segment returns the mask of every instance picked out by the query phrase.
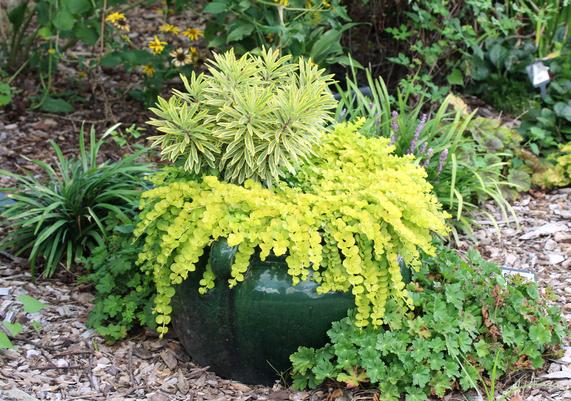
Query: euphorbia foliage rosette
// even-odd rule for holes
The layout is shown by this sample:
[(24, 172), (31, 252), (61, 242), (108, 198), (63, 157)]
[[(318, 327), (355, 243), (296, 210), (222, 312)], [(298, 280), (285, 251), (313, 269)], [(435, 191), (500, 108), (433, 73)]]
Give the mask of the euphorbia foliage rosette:
[[(296, 175), (270, 189), (250, 179), (242, 186), (224, 182), (213, 176), (207, 176), (199, 180), (178, 180), (165, 183), (143, 194), (141, 220), (135, 235), (144, 237), (145, 246), (138, 259), (143, 269), (153, 275), (157, 287), (156, 310), (160, 333), (166, 333), (171, 313), (170, 300), (175, 292), (174, 285), (181, 283), (197, 266), (199, 259), (215, 240), (226, 237), (229, 245), (238, 247), (228, 285), (233, 286), (243, 280), (251, 257), (258, 249), (263, 260), (272, 252), (277, 256), (286, 255), (289, 273), (295, 283), (309, 278), (320, 283), (319, 292), (350, 291), (355, 295), (357, 311), (355, 321), (358, 326), (381, 325), (387, 300), (391, 297), (410, 304), (400, 272), (399, 259), (415, 269), (419, 264), (419, 250), (432, 254), (431, 231), (446, 233), (445, 217), (425, 178), (425, 171), (413, 163), (412, 157), (399, 157), (391, 154), (393, 148), (385, 138), (367, 138), (357, 133), (358, 125), (342, 124), (323, 137), (316, 156), (298, 170)], [(216, 277), (208, 265), (203, 273), (202, 292), (212, 288)]]
[(200, 174), (210, 169), (218, 172), (226, 181), (240, 184), (250, 178), (270, 186), (286, 173), (294, 173), (299, 165), (311, 155), (313, 146), (318, 142), (325, 124), (332, 121), (332, 110), (335, 106), (335, 101), (328, 87), (332, 82), (330, 76), (309, 61), (301, 59), (295, 64), (288, 64), (291, 55), (280, 57), (277, 51), (262, 51), (260, 56), (246, 54), (238, 59), (232, 51), (219, 55), (215, 55), (208, 68), (209, 75), (201, 74), (197, 76), (193, 73), (189, 79), (183, 78), (185, 91), (176, 90), (169, 100), (159, 98), (157, 107), (151, 109), (157, 117), (148, 122), (157, 127), (160, 134), (152, 138), (154, 146), (161, 147), (162, 157), (171, 161), (184, 160), (184, 170)]

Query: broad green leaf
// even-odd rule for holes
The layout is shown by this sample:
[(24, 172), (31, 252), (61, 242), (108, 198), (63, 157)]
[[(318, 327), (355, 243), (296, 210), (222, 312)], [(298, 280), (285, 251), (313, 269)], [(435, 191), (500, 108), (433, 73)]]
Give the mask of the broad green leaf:
[(87, 12), (92, 9), (91, 8), (91, 2), (88, 0), (66, 0), (64, 3), (68, 11), (72, 14), (82, 14)]
[(239, 21), (234, 24), (231, 28), (226, 40), (228, 43), (240, 40), (252, 33), (255, 27), (248, 22), (243, 21)]
[(13, 349), (14, 347), (12, 343), (8, 337), (5, 333), (0, 331), (0, 350), (5, 349)]
[(8, 19), (13, 26), (13, 31), (18, 32), (20, 28), (24, 21), (26, 14), (28, 2), (27, 1), (23, 1), (11, 10), (8, 14)]
[(557, 116), (558, 116), (567, 120), (571, 122), (571, 100), (570, 100), (565, 103), (563, 102), (559, 102), (554, 105), (554, 110)]
[(18, 301), (22, 303), (24, 307), (24, 311), (27, 313), (34, 313), (38, 312), (47, 307), (47, 305), (43, 303), (28, 295), (20, 295), (17, 299)]
[(462, 73), (459, 69), (455, 69), (447, 76), (447, 80), (450, 85), (456, 85), (463, 86), (464, 84), (464, 78)]
[(63, 31), (67, 31), (72, 29), (75, 23), (75, 19), (73, 15), (69, 11), (65, 9), (60, 9), (56, 14), (53, 20), (53, 25), (59, 30)]
[(9, 84), (4, 82), (0, 82), (0, 107), (2, 107), (8, 105), (12, 100), (12, 90)]
[(98, 32), (94, 27), (90, 27), (82, 24), (77, 24), (73, 30), (75, 36), (84, 43), (91, 46), (96, 44), (99, 38)]
[(203, 10), (204, 13), (214, 14), (219, 14), (225, 12), (227, 8), (227, 3), (223, 1), (213, 1), (205, 6)]
[(119, 52), (111, 52), (106, 54), (101, 58), (100, 63), (102, 67), (111, 68), (115, 67), (121, 64), (122, 60), (121, 55)]
[(40, 109), (47, 112), (56, 113), (70, 113), (74, 111), (74, 107), (68, 102), (62, 99), (52, 98), (54, 97), (48, 97), (41, 105)]
[(46, 40), (51, 38), (53, 35), (53, 34), (50, 28), (46, 26), (44, 26), (38, 30), (38, 36), (41, 38)]
[(20, 323), (16, 323), (2, 322), (2, 324), (10, 333), (12, 337), (14, 337), (21, 333), (23, 329), (22, 325)]
[(341, 37), (341, 33), (335, 30), (330, 30), (321, 36), (313, 45), (310, 52), (310, 56), (317, 64), (337, 47), (341, 47), (339, 43)]

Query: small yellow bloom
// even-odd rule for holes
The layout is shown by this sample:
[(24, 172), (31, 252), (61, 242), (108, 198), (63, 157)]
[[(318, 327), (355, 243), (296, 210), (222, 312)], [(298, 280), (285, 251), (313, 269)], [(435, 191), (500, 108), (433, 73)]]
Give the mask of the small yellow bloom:
[(149, 77), (152, 77), (155, 73), (156, 72), (154, 68), (152, 66), (148, 65), (144, 65), (142, 68), (142, 72)]
[(55, 55), (56, 54), (56, 50), (53, 48), (51, 48), (48, 50), (48, 54), (53, 55)]
[(198, 49), (195, 47), (190, 47), (189, 49), (190, 55), (192, 59), (192, 62), (195, 63), (198, 61), (199, 57)]
[(322, 0), (322, 4), (324, 8), (331, 8), (331, 5), (329, 1), (327, 0)]
[(106, 21), (114, 24), (118, 22), (119, 21), (125, 21), (126, 19), (125, 15), (122, 13), (118, 12), (114, 12), (114, 13), (108, 15), (105, 19)]
[(177, 27), (171, 24), (164, 24), (159, 28), (161, 32), (168, 32), (177, 35), (180, 33), (180, 29)]
[(167, 44), (167, 42), (161, 41), (160, 42), (159, 38), (155, 35), (153, 40), (149, 42), (148, 48), (149, 47), (153, 53), (158, 54), (162, 53), (162, 52)]
[(189, 28), (182, 32), (183, 37), (184, 36), (185, 36), (192, 41), (196, 40), (203, 36), (203, 30), (196, 28)]
[(289, 0), (273, 0), (281, 6), (283, 7), (287, 7), (289, 4)]

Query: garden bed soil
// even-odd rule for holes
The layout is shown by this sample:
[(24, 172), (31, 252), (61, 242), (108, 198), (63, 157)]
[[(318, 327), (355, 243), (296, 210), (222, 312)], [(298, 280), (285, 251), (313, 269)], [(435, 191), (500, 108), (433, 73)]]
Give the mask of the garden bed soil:
[[(74, 284), (70, 273), (63, 273), (54, 279), (32, 282), (23, 260), (4, 257), (0, 263), (0, 319), (23, 322), (31, 318), (40, 319), (42, 327), (39, 334), (30, 329), (25, 331), (14, 341), (18, 349), (0, 352), (0, 399), (28, 400), (145, 400), (156, 401), (179, 400), (324, 400), (328, 401), (371, 400), (379, 401), (378, 394), (371, 390), (350, 391), (331, 386), (314, 391), (294, 392), (278, 382), (272, 387), (249, 386), (233, 381), (221, 379), (205, 367), (197, 366), (185, 355), (179, 342), (172, 338), (160, 340), (154, 333), (144, 332), (111, 346), (84, 325), (93, 297), (88, 287)], [(542, 289), (552, 288), (567, 319), (571, 319), (571, 187), (547, 194), (539, 193), (525, 194), (515, 206), (521, 225), (519, 231), (513, 224), (501, 224), (501, 240), (490, 221), (481, 221), (483, 228), (476, 232), (480, 250), (488, 257), (507, 267), (528, 269), (534, 273)], [(503, 380), (498, 386), (498, 393), (510, 392), (507, 401), (571, 400), (571, 348), (567, 348), (564, 357), (556, 361), (550, 361), (541, 372), (520, 372)], [(24, 314), (16, 297), (21, 294), (28, 294), (50, 305), (36, 317)], [(451, 394), (444, 398), (449, 401), (471, 399), (471, 395)], [(465, 240), (458, 245), (462, 249), (468, 249), (471, 241)]]

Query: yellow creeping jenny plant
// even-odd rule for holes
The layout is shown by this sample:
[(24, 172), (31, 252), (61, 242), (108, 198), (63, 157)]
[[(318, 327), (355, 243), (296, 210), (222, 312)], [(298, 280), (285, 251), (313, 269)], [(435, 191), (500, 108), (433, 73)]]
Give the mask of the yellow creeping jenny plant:
[[(411, 157), (399, 157), (392, 154), (393, 148), (385, 138), (367, 138), (358, 134), (358, 124), (340, 124), (323, 137), (314, 157), (299, 169), (295, 175), (268, 188), (250, 179), (241, 186), (221, 181), (215, 176), (206, 176), (199, 180), (180, 180), (163, 184), (143, 194), (141, 220), (134, 234), (144, 238), (144, 248), (138, 258), (143, 270), (153, 275), (157, 290), (155, 313), (160, 333), (164, 334), (170, 321), (171, 308), (170, 301), (175, 292), (175, 285), (188, 278), (188, 273), (196, 270), (199, 259), (217, 239), (226, 238), (229, 245), (238, 247), (228, 284), (232, 287), (244, 280), (251, 256), (258, 251), (262, 260), (272, 253), (285, 256), (289, 274), (295, 283), (309, 278), (319, 283), (318, 292), (351, 291), (354, 295), (357, 309), (356, 322), (360, 327), (382, 325), (387, 299), (392, 297), (410, 304), (400, 272), (399, 260), (414, 268), (419, 266), (419, 251), (432, 253), (431, 231), (444, 234), (446, 230), (443, 214), (427, 180), (425, 170), (415, 165)], [(208, 265), (202, 272), (201, 293), (214, 287), (215, 275)]]

